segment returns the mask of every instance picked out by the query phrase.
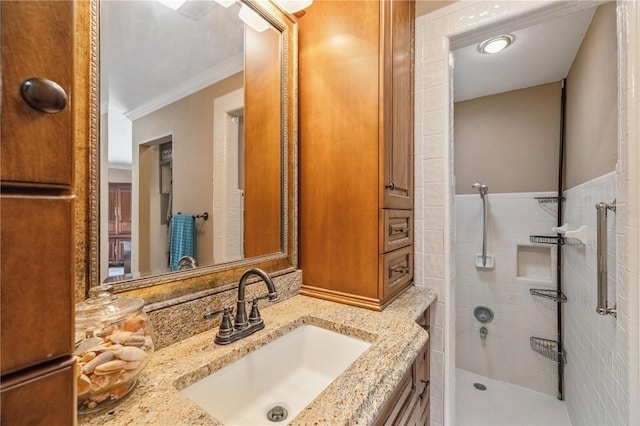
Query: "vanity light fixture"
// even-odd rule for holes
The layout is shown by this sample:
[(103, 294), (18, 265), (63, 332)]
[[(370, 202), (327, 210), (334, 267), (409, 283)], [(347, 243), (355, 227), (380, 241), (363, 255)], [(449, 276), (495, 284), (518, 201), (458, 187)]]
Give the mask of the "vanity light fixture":
[(238, 15), (241, 20), (248, 25), (258, 32), (262, 32), (269, 28), (269, 23), (265, 20), (253, 10), (245, 4), (242, 4), (241, 8)]
[(277, 5), (287, 13), (292, 14), (297, 12), (310, 6), (313, 2), (313, 0), (273, 0), (276, 5)]
[(477, 47), (481, 53), (486, 53), (490, 54), (497, 53), (503, 50), (510, 45), (514, 41), (514, 37), (510, 35), (499, 35), (501, 36), (494, 37), (484, 41)]
[(158, 0), (160, 3), (176, 11), (188, 1), (186, 0)]

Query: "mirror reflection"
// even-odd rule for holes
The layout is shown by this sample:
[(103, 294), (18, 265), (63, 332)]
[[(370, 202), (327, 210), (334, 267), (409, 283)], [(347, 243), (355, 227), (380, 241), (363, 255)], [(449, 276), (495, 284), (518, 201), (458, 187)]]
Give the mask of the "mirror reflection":
[(100, 181), (100, 281), (115, 282), (196, 267), (216, 265), (284, 251), (283, 238), (284, 211), (283, 167), (286, 153), (283, 146), (281, 33), (258, 16), (258, 24), (246, 25), (238, 13), (249, 6), (238, 2), (227, 2), (227, 8), (214, 1), (163, 2), (152, 1), (101, 1), (100, 6), (100, 144), (101, 148)]

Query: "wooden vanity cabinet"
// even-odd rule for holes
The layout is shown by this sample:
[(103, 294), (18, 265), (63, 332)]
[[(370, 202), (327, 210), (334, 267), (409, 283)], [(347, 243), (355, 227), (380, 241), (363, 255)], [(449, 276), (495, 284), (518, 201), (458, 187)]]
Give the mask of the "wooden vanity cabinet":
[[(430, 425), (430, 343), (428, 340), (410, 367), (405, 374), (388, 401), (378, 415), (374, 422), (375, 426), (389, 426), (393, 425), (404, 426), (425, 426)], [(425, 330), (429, 331), (429, 309), (427, 309), (418, 322)]]
[(302, 294), (381, 311), (413, 283), (413, 274), (413, 78), (414, 0), (381, 0), (367, 1), (314, 2), (299, 20), (300, 121), (300, 265), (304, 273)]
[[(87, 120), (89, 61), (87, 47), (88, 42), (89, 2), (57, 1), (0, 1), (2, 92), (0, 164), (1, 205), (0, 236), (2, 251), (0, 263), (0, 357), (1, 361), (0, 396), (0, 423), (9, 425), (48, 424), (76, 424), (76, 384), (74, 348), (74, 311), (77, 256), (82, 257), (84, 240), (76, 219), (84, 203), (85, 183), (76, 178), (87, 167), (86, 150), (81, 149), (89, 138)], [(35, 77), (55, 81), (68, 95), (66, 106), (57, 112), (43, 112), (28, 105), (20, 94), (23, 81)]]

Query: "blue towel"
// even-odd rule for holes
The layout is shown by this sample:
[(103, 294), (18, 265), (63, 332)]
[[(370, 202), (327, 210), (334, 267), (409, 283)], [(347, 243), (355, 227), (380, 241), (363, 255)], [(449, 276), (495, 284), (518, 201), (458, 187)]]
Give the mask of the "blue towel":
[(178, 261), (184, 256), (191, 256), (196, 258), (196, 236), (195, 219), (192, 215), (182, 214), (177, 214), (172, 216), (171, 221), (171, 230), (169, 247), (170, 251), (170, 266), (172, 271), (178, 270)]

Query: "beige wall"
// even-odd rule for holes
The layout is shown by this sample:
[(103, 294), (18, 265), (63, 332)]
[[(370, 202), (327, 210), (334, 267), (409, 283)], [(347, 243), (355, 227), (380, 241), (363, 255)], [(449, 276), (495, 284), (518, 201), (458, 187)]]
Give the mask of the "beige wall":
[(558, 162), (560, 131), (561, 82), (556, 82), (455, 103), (454, 110), (454, 173), (456, 177), (456, 194), (475, 193), (471, 186), (475, 182), (481, 182), (489, 186), (490, 192), (497, 193), (551, 191), (557, 190)]
[[(206, 211), (212, 215), (213, 174), (214, 100), (218, 97), (243, 87), (243, 72), (230, 77), (160, 109), (135, 121), (133, 125), (133, 136), (134, 146), (149, 142), (167, 135), (172, 135), (173, 149), (173, 212), (200, 214)], [(140, 218), (147, 217), (150, 222), (149, 235), (139, 234), (140, 259), (144, 258), (143, 250), (159, 245), (163, 241), (166, 246), (166, 225), (160, 225), (159, 201), (149, 204), (149, 212), (139, 211)], [(212, 264), (213, 256), (213, 220), (204, 221), (200, 219), (197, 223), (197, 260), (200, 265)], [(149, 260), (150, 273), (161, 272), (167, 262), (166, 255), (157, 255)], [(134, 169), (136, 162), (139, 152), (134, 152)], [(134, 174), (134, 198), (137, 195)], [(155, 168), (151, 173), (158, 174)]]
[(130, 169), (112, 168), (110, 167), (108, 170), (108, 182), (113, 183), (131, 183), (132, 179), (132, 173)]
[(616, 48), (616, 3), (609, 3), (598, 8), (567, 77), (566, 141), (565, 160), (565, 190), (615, 170), (617, 154), (617, 71)]

